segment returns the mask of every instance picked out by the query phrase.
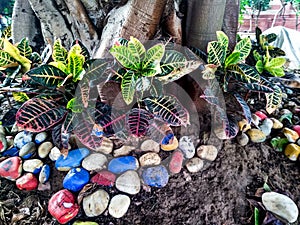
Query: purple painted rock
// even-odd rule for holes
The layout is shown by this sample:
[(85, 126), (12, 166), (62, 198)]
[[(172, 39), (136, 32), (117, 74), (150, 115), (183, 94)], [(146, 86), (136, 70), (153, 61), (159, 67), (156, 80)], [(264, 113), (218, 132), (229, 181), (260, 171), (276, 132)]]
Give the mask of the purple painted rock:
[(48, 205), (48, 210), (51, 215), (61, 224), (65, 224), (74, 218), (78, 214), (79, 210), (79, 206), (75, 203), (75, 199), (73, 194), (69, 191), (65, 189), (61, 190), (53, 195), (50, 199)]
[(15, 180), (21, 176), (22, 170), (22, 161), (20, 157), (14, 156), (16, 157), (12, 157), (5, 160), (0, 163), (0, 177), (2, 177), (11, 180)]
[(91, 182), (94, 183), (98, 184), (99, 185), (106, 186), (113, 187), (116, 179), (116, 175), (115, 174), (111, 172), (106, 170), (103, 170), (99, 172), (91, 178)]
[(169, 171), (174, 174), (176, 174), (180, 172), (181, 171), (184, 157), (182, 152), (180, 151), (174, 151), (171, 157), (171, 159), (169, 165)]
[(16, 180), (16, 185), (18, 189), (22, 190), (29, 191), (37, 189), (38, 185), (38, 181), (36, 177), (31, 173), (26, 173), (21, 177)]

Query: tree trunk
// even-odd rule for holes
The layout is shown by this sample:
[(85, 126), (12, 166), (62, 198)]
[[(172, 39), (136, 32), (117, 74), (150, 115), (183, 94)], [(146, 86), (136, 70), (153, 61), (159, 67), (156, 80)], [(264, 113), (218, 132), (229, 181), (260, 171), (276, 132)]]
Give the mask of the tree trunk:
[(213, 0), (209, 1), (205, 0), (189, 0), (188, 3), (187, 17), (186, 24), (186, 31), (185, 36), (187, 46), (193, 46), (198, 48), (204, 51), (206, 51), (207, 46), (208, 42), (216, 39), (216, 31), (221, 30), (222, 26), (225, 8), (226, 0)]

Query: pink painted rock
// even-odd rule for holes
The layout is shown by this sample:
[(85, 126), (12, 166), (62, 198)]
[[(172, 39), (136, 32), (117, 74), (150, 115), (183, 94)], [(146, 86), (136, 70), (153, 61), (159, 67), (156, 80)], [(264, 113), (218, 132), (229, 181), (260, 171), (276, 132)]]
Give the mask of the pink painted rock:
[(20, 157), (16, 156), (15, 157), (11, 157), (1, 162), (0, 163), (0, 177), (2, 177), (11, 180), (15, 180), (21, 176), (22, 170), (22, 161)]
[(293, 130), (297, 132), (300, 137), (300, 125), (295, 125), (294, 127), (293, 125)]
[(36, 177), (31, 173), (27, 173), (25, 174), (16, 180), (16, 185), (18, 189), (22, 190), (29, 191), (37, 189), (38, 185), (38, 181)]
[(79, 210), (79, 206), (75, 203), (75, 199), (73, 194), (69, 191), (65, 189), (63, 189), (54, 194), (50, 199), (48, 205), (48, 210), (51, 215), (61, 224), (65, 224), (71, 220), (78, 214)]
[(262, 120), (266, 119), (267, 117), (268, 116), (264, 113), (260, 111), (256, 111), (258, 112), (255, 112), (256, 117), (257, 116)]
[(182, 167), (184, 157), (182, 152), (180, 151), (174, 151), (171, 157), (171, 159), (169, 165), (169, 169), (171, 173), (176, 174), (180, 172)]
[(102, 170), (92, 177), (90, 181), (93, 183), (97, 183), (99, 185), (106, 186), (110, 186), (110, 187), (114, 186), (115, 180), (116, 180), (116, 176), (115, 174), (111, 172), (106, 170)]

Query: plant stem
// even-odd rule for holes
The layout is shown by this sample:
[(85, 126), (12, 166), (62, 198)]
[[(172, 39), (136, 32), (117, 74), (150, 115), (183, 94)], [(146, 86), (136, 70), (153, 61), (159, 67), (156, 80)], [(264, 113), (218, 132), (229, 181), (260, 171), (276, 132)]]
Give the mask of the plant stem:
[(259, 212), (258, 208), (255, 207), (254, 212), (254, 219), (255, 225), (260, 225), (259, 222)]

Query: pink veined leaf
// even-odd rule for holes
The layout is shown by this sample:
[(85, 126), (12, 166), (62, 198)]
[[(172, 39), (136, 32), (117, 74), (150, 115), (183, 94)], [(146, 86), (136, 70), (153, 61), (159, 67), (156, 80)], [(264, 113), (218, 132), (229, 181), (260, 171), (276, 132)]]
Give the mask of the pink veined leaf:
[(137, 137), (140, 137), (145, 136), (148, 130), (148, 128), (153, 119), (153, 115), (144, 109), (134, 108), (127, 114), (126, 121), (127, 127), (131, 134)]

